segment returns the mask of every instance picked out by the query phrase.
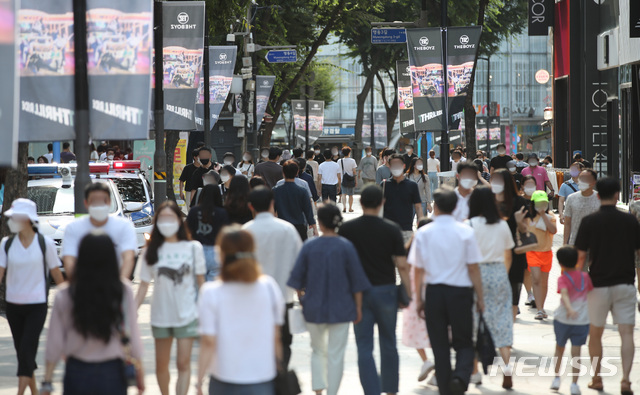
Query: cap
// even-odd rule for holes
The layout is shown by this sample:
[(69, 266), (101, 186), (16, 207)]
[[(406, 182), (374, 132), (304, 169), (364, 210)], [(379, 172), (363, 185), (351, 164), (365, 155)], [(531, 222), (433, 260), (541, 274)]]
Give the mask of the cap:
[(538, 159), (539, 159), (536, 153), (529, 153), (528, 155), (528, 159), (533, 159), (531, 158)]
[(507, 162), (506, 165), (507, 168), (514, 167), (516, 167), (516, 162), (512, 160), (511, 160)]
[(231, 157), (235, 158), (235, 154), (234, 154), (231, 152), (226, 152), (223, 156), (223, 158), (230, 157)]
[(549, 202), (548, 197), (546, 192), (542, 191), (538, 191), (534, 192), (531, 198), (531, 199), (534, 203), (543, 202)]
[(6, 211), (4, 215), (9, 218), (16, 215), (27, 217), (31, 220), (32, 223), (38, 223), (37, 208), (36, 204), (32, 201), (24, 198), (20, 198), (13, 201), (10, 209)]

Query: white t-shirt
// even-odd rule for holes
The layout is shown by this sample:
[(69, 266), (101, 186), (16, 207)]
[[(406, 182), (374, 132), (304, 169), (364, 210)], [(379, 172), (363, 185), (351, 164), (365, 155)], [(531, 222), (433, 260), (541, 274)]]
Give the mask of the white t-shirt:
[(186, 326), (199, 317), (198, 316), (196, 301), (197, 297), (197, 287), (196, 276), (206, 274), (206, 266), (202, 244), (196, 241), (181, 241), (174, 243), (165, 242), (158, 250), (158, 262), (151, 266), (147, 264), (145, 248), (140, 255), (137, 264), (141, 281), (148, 283), (154, 280), (154, 287), (151, 305), (151, 325), (156, 327), (171, 328)]
[(246, 178), (251, 178), (253, 175), (255, 168), (254, 164), (249, 163), (239, 162), (237, 168), (235, 169), (241, 173), (246, 172), (247, 172)]
[(48, 163), (52, 163), (53, 161), (53, 153), (48, 153), (44, 155), (43, 155), (46, 159), (47, 157)]
[(61, 257), (68, 256), (77, 257), (81, 241), (88, 234), (95, 230), (103, 231), (110, 237), (114, 245), (120, 268), (122, 265), (122, 254), (126, 251), (136, 251), (138, 247), (137, 244), (137, 238), (133, 224), (127, 219), (114, 216), (110, 216), (106, 224), (101, 227), (97, 227), (92, 224), (89, 216), (85, 216), (70, 223), (66, 227), (63, 240)]
[(427, 161), (427, 172), (437, 172), (437, 167), (440, 165), (440, 161), (438, 159), (428, 158)]
[(505, 250), (511, 250), (515, 245), (510, 229), (506, 221), (502, 220), (494, 224), (487, 224), (485, 217), (475, 217), (469, 220), (469, 224), (473, 229), (483, 258), (480, 263), (500, 262), (504, 262), (505, 254)]
[(470, 193), (466, 196), (463, 197), (460, 193), (458, 188), (456, 188), (455, 191), (458, 198), (457, 204), (455, 209), (452, 215), (454, 216), (457, 221), (462, 222), (466, 221), (468, 219), (470, 210), (469, 205), (469, 201), (472, 193)]
[(341, 169), (339, 165), (335, 162), (329, 160), (324, 162), (319, 165), (318, 173), (321, 177), (321, 184), (326, 185), (337, 185), (339, 181), (338, 180), (338, 175), (341, 174)]
[(255, 384), (270, 381), (276, 377), (275, 334), (276, 325), (282, 325), (284, 321), (285, 303), (277, 283), (269, 276), (263, 275), (255, 283), (223, 282), (219, 280), (207, 283), (202, 287), (198, 301), (199, 311), (199, 330), (201, 335), (217, 337), (217, 351), (208, 370), (211, 375), (220, 381), (235, 384)]
[(99, 156), (97, 152), (98, 151), (91, 151), (90, 156), (90, 160), (97, 161), (99, 160)]
[[(354, 158), (344, 158), (339, 160), (338, 159), (337, 165), (338, 164), (341, 174), (344, 173), (353, 176), (355, 175), (355, 171), (357, 168), (357, 164)], [(344, 163), (344, 171), (343, 171), (342, 167)]]
[[(6, 275), (7, 282), (6, 301), (17, 304), (38, 304), (46, 302), (46, 290), (43, 255), (39, 243), (37, 233), (30, 244), (26, 249), (22, 244), (16, 234), (9, 249), (8, 256), (5, 252), (5, 247), (8, 237), (3, 238), (0, 244), (0, 267), (7, 268)], [(48, 270), (58, 268), (60, 264), (54, 241), (45, 235), (45, 243), (46, 249), (45, 254)]]
[(107, 154), (108, 153), (104, 152), (100, 155), (100, 161), (106, 161), (107, 159)]

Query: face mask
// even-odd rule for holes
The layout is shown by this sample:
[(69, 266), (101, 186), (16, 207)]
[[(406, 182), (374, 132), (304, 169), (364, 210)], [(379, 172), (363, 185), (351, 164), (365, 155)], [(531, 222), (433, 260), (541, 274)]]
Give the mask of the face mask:
[(394, 177), (398, 177), (402, 175), (404, 171), (402, 168), (393, 168), (395, 169), (391, 169), (391, 172)]
[(548, 208), (548, 203), (536, 203), (535, 206), (536, 211), (546, 211)]
[(264, 150), (261, 154), (261, 157), (266, 159), (267, 157), (268, 159), (269, 153), (270, 152), (265, 151)]
[(223, 183), (226, 183), (230, 178), (230, 176), (228, 175), (221, 175), (220, 178)]
[(497, 151), (499, 155), (504, 155), (506, 152), (507, 151), (503, 149), (500, 149), (498, 150)]
[(578, 183), (578, 187), (582, 192), (586, 191), (590, 188), (590, 184), (586, 182), (580, 181)]
[(243, 155), (243, 159), (245, 162), (249, 162), (251, 158), (250, 157), (250, 156), (245, 155), (244, 157)]
[(224, 163), (226, 166), (230, 166), (233, 165), (233, 161), (231, 160), (225, 160)]
[(529, 160), (529, 165), (532, 167), (534, 167), (538, 165), (538, 162), (534, 160), (530, 161)]
[(460, 186), (464, 189), (470, 189), (474, 188), (477, 184), (478, 181), (475, 179), (461, 179), (460, 182)]
[(338, 151), (332, 151), (332, 153), (334, 156), (338, 155)]
[(89, 206), (88, 211), (89, 214), (91, 218), (98, 222), (102, 222), (106, 220), (107, 219), (109, 214), (110, 208), (108, 205), (97, 205), (93, 206)]
[(422, 166), (424, 165), (416, 165), (416, 169), (420, 171), (422, 171), (424, 167)]
[(7, 224), (11, 233), (18, 233), (22, 230), (23, 226), (23, 224), (19, 222), (14, 221), (12, 218), (9, 218), (7, 222)]
[(208, 164), (209, 164), (210, 160), (211, 159), (200, 159), (200, 163), (205, 166)]
[(536, 192), (536, 187), (526, 187), (525, 186), (524, 191), (527, 196), (529, 196), (534, 195), (532, 194)]
[(370, 156), (373, 154), (370, 152), (366, 152), (366, 156)]
[(314, 151), (315, 155), (319, 155), (320, 154), (320, 150), (316, 150)]
[(203, 179), (203, 186), (205, 186), (214, 184), (214, 182), (212, 181), (207, 180), (209, 179)]
[(108, 155), (107, 158), (109, 160), (113, 160), (114, 159), (114, 155)]
[(406, 150), (407, 154), (411, 155), (413, 153), (413, 149), (408, 149)]
[(503, 184), (492, 183), (491, 185), (491, 189), (494, 194), (499, 194), (503, 192), (505, 188)]
[(516, 172), (516, 168), (514, 167), (509, 167), (508, 170), (509, 172), (514, 173)]
[(580, 173), (580, 171), (581, 170), (572, 168), (571, 170), (570, 168), (570, 173), (571, 177), (578, 177)]
[(161, 235), (165, 237), (170, 237), (175, 235), (178, 231), (180, 227), (180, 224), (176, 221), (171, 220), (173, 221), (168, 221), (158, 222), (156, 225)]

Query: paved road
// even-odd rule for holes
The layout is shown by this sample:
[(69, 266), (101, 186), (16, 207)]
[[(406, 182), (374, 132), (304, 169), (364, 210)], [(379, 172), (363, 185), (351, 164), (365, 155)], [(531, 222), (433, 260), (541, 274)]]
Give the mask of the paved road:
[[(522, 312), (515, 323), (514, 357), (552, 357), (555, 349), (555, 338), (551, 319), (543, 322), (534, 321), (535, 312), (521, 305)], [(437, 388), (416, 381), (422, 361), (416, 351), (401, 345), (402, 328), (400, 323), (397, 328), (401, 370), (400, 380), (400, 394), (437, 394)], [(16, 361), (10, 331), (5, 318), (0, 316), (0, 395), (15, 394), (15, 380)], [(149, 297), (139, 311), (139, 317), (145, 349), (144, 361), (148, 394), (159, 394), (154, 373), (154, 350), (149, 323), (150, 312)], [(291, 367), (296, 370), (302, 382), (303, 394), (311, 394), (310, 360), (311, 352), (308, 334), (295, 336), (294, 340)], [(354, 337), (352, 331), (346, 355), (344, 375), (340, 395), (358, 395), (363, 393), (358, 379), (357, 354)], [(515, 376), (513, 394), (542, 394), (550, 392), (549, 387), (552, 377), (541, 377), (540, 373), (536, 373), (529, 377)], [(505, 391), (501, 388), (502, 378), (500, 372), (494, 377), (485, 377), (481, 386), (471, 386), (468, 394), (501, 394)], [(620, 357), (620, 341), (615, 328), (609, 320), (604, 336), (604, 356)], [(547, 301), (547, 311), (552, 312), (559, 303), (559, 298), (556, 292), (558, 277), (561, 271), (555, 262), (549, 280), (549, 293)], [(622, 374), (603, 379), (607, 393), (619, 393), (619, 382)], [(640, 353), (637, 354), (632, 373), (633, 388), (640, 391)], [(60, 383), (63, 373), (63, 364), (60, 364), (56, 372), (57, 395), (62, 393)], [(589, 377), (581, 377), (579, 383), (584, 394), (597, 394), (587, 388)], [(46, 329), (42, 337), (37, 361), (42, 365), (45, 341)], [(195, 381), (198, 349), (196, 344), (192, 359), (193, 376)], [(568, 394), (570, 378), (565, 378), (559, 394)], [(558, 248), (562, 242), (562, 226), (554, 240), (554, 249)], [(353, 218), (361, 213), (360, 205), (355, 203), (356, 214), (346, 214), (346, 219)], [(176, 382), (175, 351), (172, 366), (172, 385)], [(640, 335), (636, 326), (635, 335), (636, 345), (640, 345)], [(537, 368), (525, 368), (523, 373), (539, 372)], [(42, 377), (43, 371), (42, 367), (37, 372), (39, 382)], [(588, 356), (586, 346), (583, 350), (583, 356)], [(612, 364), (620, 369), (619, 361)], [(523, 364), (534, 364), (533, 359)], [(397, 322), (402, 323), (401, 315)], [(191, 387), (190, 394), (195, 392)]]

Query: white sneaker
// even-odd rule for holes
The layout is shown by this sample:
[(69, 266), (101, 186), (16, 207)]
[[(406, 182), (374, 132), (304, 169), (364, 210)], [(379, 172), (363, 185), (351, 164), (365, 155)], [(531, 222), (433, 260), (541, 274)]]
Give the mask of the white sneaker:
[(570, 387), (570, 394), (573, 395), (581, 395), (581, 391), (579, 385), (578, 387), (577, 383), (572, 383)]
[(434, 373), (431, 378), (428, 380), (427, 384), (433, 386), (437, 387), (438, 386), (436, 376)]
[(429, 360), (426, 360), (423, 365), (420, 372), (418, 379), (418, 381), (423, 381), (427, 378), (429, 374), (435, 367), (434, 363)]
[(476, 373), (471, 375), (470, 379), (470, 383), (473, 384), (479, 385), (482, 384), (482, 373), (478, 372)]
[(561, 381), (560, 377), (556, 376), (553, 380), (550, 389), (555, 390), (559, 390), (561, 382)]

